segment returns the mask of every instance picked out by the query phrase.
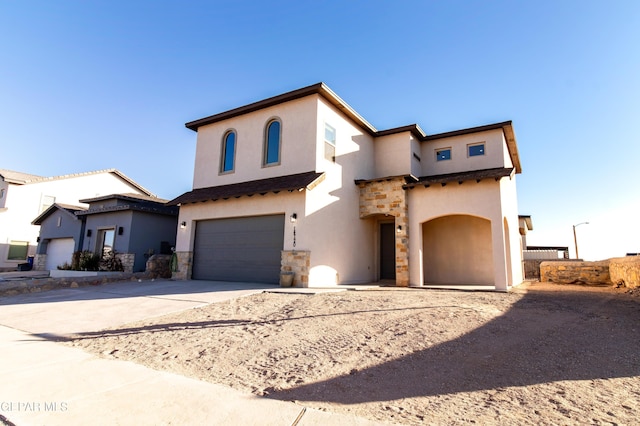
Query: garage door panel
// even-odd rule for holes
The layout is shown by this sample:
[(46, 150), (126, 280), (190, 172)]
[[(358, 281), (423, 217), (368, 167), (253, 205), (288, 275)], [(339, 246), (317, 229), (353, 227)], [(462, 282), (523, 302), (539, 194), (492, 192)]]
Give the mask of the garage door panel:
[(57, 268), (65, 263), (71, 263), (75, 246), (75, 242), (73, 238), (61, 238), (57, 239), (53, 239), (48, 242), (46, 252), (47, 256), (45, 266), (47, 270), (56, 270)]
[(194, 247), (194, 257), (193, 278), (197, 279), (275, 283), (279, 281), (280, 261), (280, 253), (283, 247), (284, 237), (284, 215), (265, 216), (223, 219), (201, 221), (196, 224), (196, 237)]

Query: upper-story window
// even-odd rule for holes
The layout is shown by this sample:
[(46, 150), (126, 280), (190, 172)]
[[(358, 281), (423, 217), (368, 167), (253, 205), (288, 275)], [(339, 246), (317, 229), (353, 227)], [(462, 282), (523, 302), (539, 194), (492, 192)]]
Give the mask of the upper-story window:
[(329, 124), (325, 123), (325, 131), (324, 136), (325, 144), (324, 148), (325, 159), (335, 162), (336, 140), (336, 130)]
[(267, 125), (265, 135), (264, 160), (264, 165), (275, 165), (280, 163), (281, 128), (281, 123), (277, 120), (272, 120)]
[(325, 141), (335, 146), (336, 144), (336, 130), (330, 125), (326, 123), (325, 124)]
[(221, 173), (230, 172), (234, 170), (235, 155), (236, 147), (236, 133), (233, 131), (228, 131), (223, 138), (222, 144), (221, 167)]
[(485, 143), (482, 143), (478, 144), (468, 145), (468, 155), (469, 157), (476, 156), (481, 156), (485, 155)]
[(450, 160), (451, 158), (451, 148), (442, 148), (444, 149), (440, 149), (436, 150), (436, 160), (439, 161)]

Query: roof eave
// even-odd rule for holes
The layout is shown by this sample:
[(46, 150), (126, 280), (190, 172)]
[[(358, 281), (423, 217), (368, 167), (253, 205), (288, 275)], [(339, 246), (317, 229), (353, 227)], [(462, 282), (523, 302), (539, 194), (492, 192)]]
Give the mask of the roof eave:
[(200, 127), (253, 112), (283, 103), (288, 102), (308, 96), (316, 94), (321, 96), (370, 134), (373, 135), (378, 131), (325, 84), (321, 82), (306, 87), (282, 94), (246, 105), (207, 117), (189, 122), (184, 125), (189, 129), (195, 131)]

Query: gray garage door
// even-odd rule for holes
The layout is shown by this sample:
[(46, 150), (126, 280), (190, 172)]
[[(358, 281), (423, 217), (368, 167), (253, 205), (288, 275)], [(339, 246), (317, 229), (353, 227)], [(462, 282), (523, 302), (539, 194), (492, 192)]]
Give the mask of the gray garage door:
[(194, 249), (193, 279), (224, 281), (240, 281), (278, 284), (279, 279), (280, 266), (284, 235), (284, 215), (264, 216), (209, 220), (197, 222)]

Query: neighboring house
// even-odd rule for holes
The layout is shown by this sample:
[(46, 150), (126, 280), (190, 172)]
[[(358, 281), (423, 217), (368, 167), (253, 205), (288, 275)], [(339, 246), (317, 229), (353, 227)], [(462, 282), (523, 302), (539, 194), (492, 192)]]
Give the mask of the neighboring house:
[(511, 121), (427, 136), (416, 124), (379, 132), (324, 84), (320, 83), (185, 124), (197, 133), (197, 141), (193, 189), (168, 203), (181, 206), (177, 243), (178, 271), (175, 278), (245, 281), (278, 282), (281, 271), (295, 271), (295, 285), (320, 286), (392, 280), (397, 286), (440, 284), (470, 284), (491, 286), (503, 291), (522, 282), (522, 257), (517, 208), (515, 174), (522, 172)]
[(154, 254), (171, 254), (171, 249), (175, 244), (178, 211), (176, 207), (165, 206), (167, 200), (139, 194), (113, 194), (104, 196), (80, 200), (81, 203), (88, 204), (88, 208), (58, 204), (54, 204), (35, 219), (32, 224), (40, 226), (39, 242), (35, 262), (35, 270), (51, 270), (71, 261), (73, 252), (85, 250), (104, 255), (113, 250), (121, 260), (125, 271), (130, 272), (144, 271), (147, 258)]
[(135, 193), (145, 195), (152, 195), (150, 192), (117, 170), (113, 169), (53, 177), (44, 177), (0, 169), (0, 270), (15, 270), (18, 265), (27, 262), (29, 256), (33, 256), (36, 250), (39, 227), (32, 224), (32, 220), (54, 204), (77, 206), (79, 199), (94, 197), (117, 193)]

